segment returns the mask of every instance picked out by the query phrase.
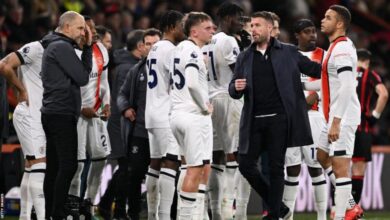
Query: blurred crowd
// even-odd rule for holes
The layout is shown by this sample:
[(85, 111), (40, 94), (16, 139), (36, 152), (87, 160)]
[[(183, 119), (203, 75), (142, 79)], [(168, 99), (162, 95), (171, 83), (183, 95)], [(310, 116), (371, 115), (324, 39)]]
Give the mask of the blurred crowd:
[[(97, 25), (103, 25), (112, 31), (112, 51), (124, 47), (127, 33), (135, 29), (145, 29), (158, 26), (159, 18), (166, 10), (173, 9), (183, 12), (196, 11), (203, 11), (215, 18), (216, 9), (224, 0), (0, 0), (0, 58), (9, 53), (18, 49), (25, 43), (40, 39), (48, 33), (54, 30), (60, 14), (68, 10), (72, 10), (82, 14), (91, 16)], [(236, 0), (235, 2), (243, 8), (247, 14), (260, 10), (266, 10), (273, 11), (281, 17), (281, 34), (280, 39), (285, 42), (296, 43), (292, 30), (292, 25), (298, 18), (311, 18), (318, 27), (325, 11), (331, 4), (340, 4), (345, 5), (352, 10), (352, 26), (349, 32), (349, 37), (354, 41), (356, 48), (368, 48), (373, 54), (372, 67), (382, 78), (387, 88), (390, 89), (390, 61), (390, 34), (390, 1), (384, 0), (286, 0)], [(388, 103), (379, 123), (374, 132), (375, 137), (374, 144), (390, 144), (390, 107)], [(327, 49), (328, 43), (324, 36), (319, 33), (318, 46)]]

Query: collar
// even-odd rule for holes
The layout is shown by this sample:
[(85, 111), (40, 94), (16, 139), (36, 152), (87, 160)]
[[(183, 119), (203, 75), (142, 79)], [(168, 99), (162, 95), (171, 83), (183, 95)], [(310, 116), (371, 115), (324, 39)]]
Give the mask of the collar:
[[(281, 45), (280, 41), (273, 37), (271, 37), (266, 50), (268, 51), (269, 50), (272, 48), (280, 49), (282, 47), (282, 43)], [(250, 46), (253, 51), (256, 51), (257, 50), (256, 47), (257, 46), (256, 43), (252, 43), (251, 46)]]
[(75, 41), (71, 38), (63, 34), (58, 32), (54, 32), (53, 34), (61, 37), (65, 39), (63, 40), (65, 40), (75, 45), (77, 45), (76, 41)]
[(332, 43), (336, 41), (336, 40), (342, 37), (347, 37), (344, 35), (343, 35), (336, 37), (333, 41), (329, 42)]

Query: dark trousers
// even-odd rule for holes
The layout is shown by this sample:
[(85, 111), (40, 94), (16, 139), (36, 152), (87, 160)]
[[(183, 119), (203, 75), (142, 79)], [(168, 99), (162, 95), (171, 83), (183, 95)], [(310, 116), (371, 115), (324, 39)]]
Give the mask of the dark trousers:
[(129, 184), (128, 189), (128, 202), (129, 208), (128, 212), (130, 217), (136, 220), (141, 210), (141, 185), (144, 178), (147, 172), (150, 161), (150, 153), (149, 142), (147, 138), (136, 137), (132, 137), (129, 141), (130, 144), (129, 149), (129, 173), (128, 180)]
[(127, 185), (126, 181), (128, 177), (128, 157), (122, 157), (117, 159), (118, 163), (118, 168), (113, 175), (112, 179), (109, 183), (105, 192), (100, 201), (99, 206), (107, 210), (111, 210), (112, 203), (113, 203), (115, 199), (115, 205), (114, 216), (119, 217), (117, 216), (122, 216), (126, 215), (126, 193), (122, 193), (127, 191)]
[[(255, 118), (252, 123), (252, 129), (250, 139), (250, 145), (247, 154), (239, 154), (239, 168), (244, 177), (247, 179), (253, 189), (259, 194), (269, 207), (270, 215), (271, 219), (278, 219), (280, 212), (284, 187), (284, 165), (286, 149), (287, 131), (287, 117), (283, 113), (272, 117)], [(259, 171), (258, 162), (261, 152), (268, 151), (269, 178), (267, 178)]]
[(46, 170), (44, 182), (44, 192), (46, 207), (46, 218), (51, 216), (55, 219), (61, 219), (65, 217), (67, 212), (64, 208), (71, 181), (77, 169), (77, 120), (75, 116), (70, 115), (48, 114), (42, 114), (42, 123), (46, 136), (47, 141), (46, 148)]

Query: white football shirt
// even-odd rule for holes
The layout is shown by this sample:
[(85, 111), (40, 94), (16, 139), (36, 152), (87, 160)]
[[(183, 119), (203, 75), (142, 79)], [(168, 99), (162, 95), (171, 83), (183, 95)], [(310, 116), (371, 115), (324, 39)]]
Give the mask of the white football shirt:
[(200, 48), (191, 41), (185, 40), (178, 45), (175, 49), (173, 55), (173, 61), (170, 66), (170, 72), (172, 79), (171, 92), (172, 112), (179, 111), (183, 111), (188, 113), (201, 114), (203, 112), (202, 108), (198, 106), (192, 97), (189, 90), (186, 80), (185, 69), (189, 67), (193, 67), (197, 68), (199, 73), (198, 78), (199, 87), (202, 98), (207, 101), (209, 100), (208, 91), (208, 77), (204, 57), (202, 52)]
[[(352, 75), (349, 78), (356, 88), (358, 83), (357, 80), (357, 56), (356, 49), (352, 41), (348, 37), (346, 41), (342, 41), (337, 43), (332, 52), (329, 58), (327, 66), (328, 70), (329, 85), (330, 99), (330, 103), (329, 122), (332, 122), (333, 118), (336, 114), (339, 118), (341, 115), (342, 123), (346, 125), (356, 125), (360, 124), (360, 104), (356, 92), (352, 94), (351, 98), (348, 103), (339, 103), (339, 89), (343, 83), (352, 83), (350, 82), (342, 82), (339, 77), (340, 71), (344, 68), (348, 68), (351, 72)], [(339, 110), (342, 104), (348, 106), (344, 112), (339, 112)]]
[(211, 98), (221, 93), (225, 93), (228, 94), (228, 87), (233, 75), (233, 73), (229, 65), (234, 64), (236, 61), (240, 51), (238, 44), (235, 38), (226, 34), (223, 32), (219, 32), (213, 36), (211, 42), (203, 48), (203, 51), (207, 57), (207, 62), (209, 85), (209, 94)]
[(41, 120), (41, 114), (40, 110), (42, 106), (43, 93), (43, 89), (41, 77), (41, 70), (42, 58), (44, 50), (42, 44), (38, 41), (34, 41), (23, 46), (16, 52), (22, 64), (18, 69), (18, 73), (19, 77), (23, 83), (27, 91), (28, 97), (30, 115), (32, 115), (34, 120)]
[[(102, 102), (103, 106), (110, 103), (110, 92), (108, 80), (108, 70), (107, 66), (109, 61), (109, 58), (107, 50), (101, 42), (96, 42), (97, 48), (93, 47), (92, 52), (92, 69), (89, 75), (89, 80), (88, 84), (80, 88), (82, 101), (82, 108), (93, 108), (95, 105), (99, 97)], [(98, 81), (98, 59), (103, 56), (103, 70), (100, 77), (99, 93), (97, 93)], [(76, 53), (81, 56), (82, 51), (76, 49)]]
[(172, 53), (176, 46), (171, 42), (167, 40), (162, 40), (154, 44), (149, 53), (147, 59), (147, 74), (148, 78), (146, 102), (145, 119), (145, 124), (146, 128), (170, 128), (169, 122), (170, 100), (169, 94), (170, 86), (170, 79), (169, 68), (171, 60)]

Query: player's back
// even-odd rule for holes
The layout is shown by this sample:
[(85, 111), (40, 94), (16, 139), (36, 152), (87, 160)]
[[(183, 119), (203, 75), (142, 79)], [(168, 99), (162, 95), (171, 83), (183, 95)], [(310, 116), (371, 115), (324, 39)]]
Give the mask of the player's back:
[(208, 45), (204, 47), (204, 52), (207, 56), (207, 60), (209, 83), (209, 93), (211, 98), (221, 93), (228, 94), (228, 87), (233, 75), (233, 73), (229, 65), (234, 64), (236, 60), (239, 53), (239, 47), (237, 42), (234, 37), (228, 35), (223, 32), (219, 32), (213, 36), (212, 40)]
[(40, 120), (40, 109), (42, 105), (43, 88), (42, 84), (41, 75), (41, 70), (42, 58), (44, 50), (42, 45), (39, 41), (35, 41), (25, 45), (16, 52), (21, 60), (22, 64), (19, 68), (18, 74), (23, 83), (26, 88), (28, 96), (29, 104), (29, 109), (30, 113)]
[(198, 114), (202, 114), (202, 110), (195, 102), (191, 96), (188, 85), (186, 81), (185, 69), (191, 67), (197, 68), (199, 71), (198, 80), (200, 91), (205, 100), (208, 100), (207, 72), (202, 52), (201, 52), (200, 48), (191, 41), (185, 40), (178, 45), (175, 49), (173, 55), (173, 59), (170, 66), (170, 73), (172, 78), (171, 93), (170, 93), (172, 105), (172, 112), (179, 111)]
[[(344, 69), (351, 71), (354, 76), (355, 81), (353, 82), (355, 87), (357, 86), (357, 56), (356, 49), (352, 41), (348, 37), (347, 40), (338, 42), (334, 48), (328, 60), (327, 69), (328, 69), (330, 100), (330, 118), (332, 118), (337, 105), (343, 103), (338, 103), (338, 92), (341, 87), (342, 83), (339, 77), (340, 71)], [(343, 116), (342, 115), (342, 120), (346, 123), (355, 125), (360, 123), (360, 106), (358, 98), (356, 93), (354, 93)]]
[(171, 64), (172, 60), (172, 53), (176, 46), (171, 42), (167, 40), (162, 40), (154, 44), (149, 53), (147, 59), (147, 73), (148, 77), (147, 94), (146, 103), (145, 120), (146, 128), (164, 128), (169, 127), (169, 121), (168, 116), (170, 108), (170, 99), (169, 95), (170, 85), (170, 79), (169, 68)]

